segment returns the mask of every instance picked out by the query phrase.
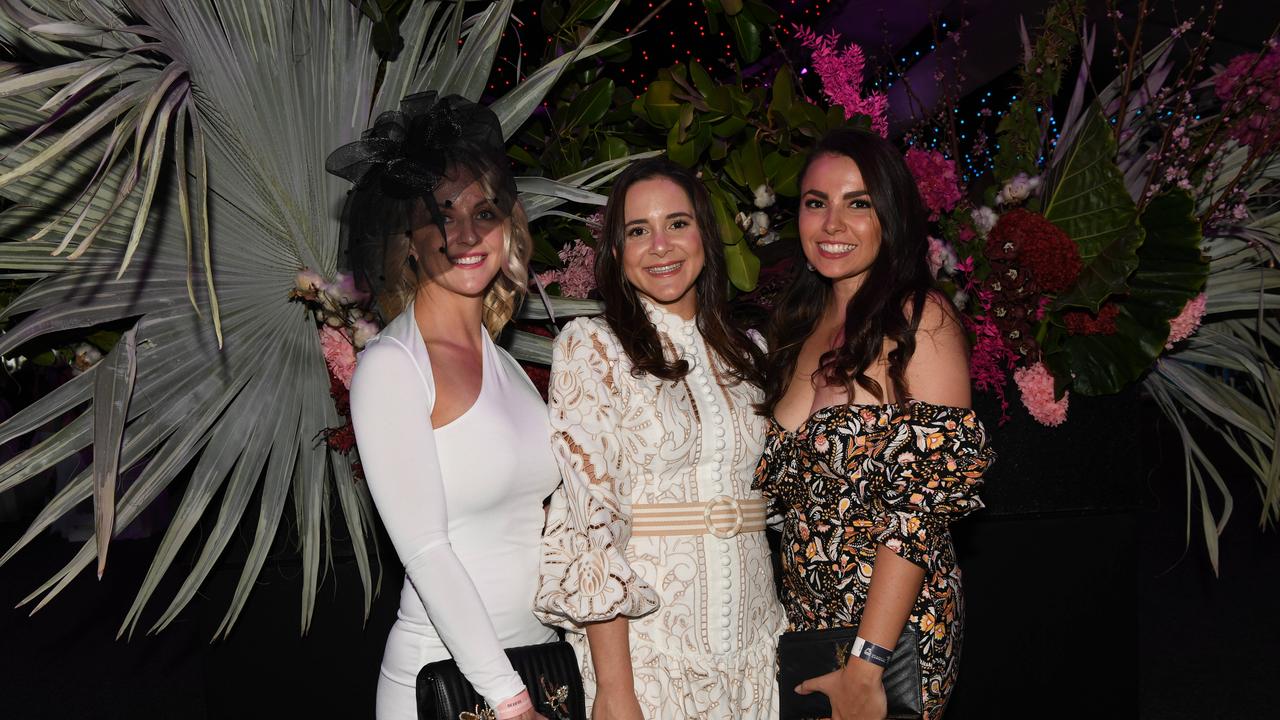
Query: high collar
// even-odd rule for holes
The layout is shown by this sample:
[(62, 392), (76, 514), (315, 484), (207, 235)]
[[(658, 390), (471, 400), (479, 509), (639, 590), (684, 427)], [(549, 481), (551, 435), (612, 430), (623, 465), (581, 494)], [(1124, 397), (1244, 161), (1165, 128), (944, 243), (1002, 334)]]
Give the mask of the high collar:
[(640, 299), (648, 317), (661, 334), (666, 335), (672, 342), (681, 347), (687, 347), (696, 345), (696, 339), (699, 335), (696, 318), (686, 320), (672, 312), (646, 298), (642, 297)]

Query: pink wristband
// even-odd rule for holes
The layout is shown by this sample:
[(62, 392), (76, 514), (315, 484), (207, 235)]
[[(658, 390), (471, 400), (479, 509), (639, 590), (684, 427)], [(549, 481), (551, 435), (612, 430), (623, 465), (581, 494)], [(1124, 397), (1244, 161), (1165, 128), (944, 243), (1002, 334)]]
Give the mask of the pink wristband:
[(533, 709), (533, 704), (527, 689), (522, 691), (517, 695), (512, 697), (499, 703), (494, 710), (497, 720), (504, 720), (518, 716)]

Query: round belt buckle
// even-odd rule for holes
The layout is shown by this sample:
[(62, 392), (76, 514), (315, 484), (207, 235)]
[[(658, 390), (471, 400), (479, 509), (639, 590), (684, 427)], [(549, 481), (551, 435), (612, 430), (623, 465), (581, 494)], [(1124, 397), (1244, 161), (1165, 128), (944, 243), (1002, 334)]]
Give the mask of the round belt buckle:
[[(744, 521), (744, 517), (738, 500), (726, 495), (719, 495), (710, 499), (706, 504), (704, 510), (704, 522), (708, 532), (719, 539), (729, 539), (735, 537), (740, 531)], [(729, 507), (734, 513), (734, 523), (728, 530), (720, 530), (714, 524), (712, 516), (714, 511), (721, 506)]]

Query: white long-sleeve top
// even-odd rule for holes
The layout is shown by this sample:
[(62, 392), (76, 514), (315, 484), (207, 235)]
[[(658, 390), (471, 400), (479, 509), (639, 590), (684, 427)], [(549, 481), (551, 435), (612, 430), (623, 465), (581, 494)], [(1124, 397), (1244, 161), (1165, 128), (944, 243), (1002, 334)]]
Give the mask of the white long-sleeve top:
[[(502, 649), (550, 641), (555, 633), (536, 619), (531, 609), (538, 578), (540, 537), (544, 521), (543, 501), (559, 483), (559, 473), (547, 441), (550, 431), (544, 403), (519, 365), (484, 333), (482, 388), (473, 406), (461, 416), (437, 429), (430, 424), (437, 383), (411, 305), (366, 346), (359, 358), (350, 391), (352, 417), (363, 468), (373, 500), (406, 571), (398, 618), (383, 655), (382, 676), (405, 688), (410, 709), (416, 674), (424, 663), (453, 657), (465, 676), (492, 707), (525, 689)], [(382, 707), (386, 693), (379, 687), (379, 717), (390, 716)]]

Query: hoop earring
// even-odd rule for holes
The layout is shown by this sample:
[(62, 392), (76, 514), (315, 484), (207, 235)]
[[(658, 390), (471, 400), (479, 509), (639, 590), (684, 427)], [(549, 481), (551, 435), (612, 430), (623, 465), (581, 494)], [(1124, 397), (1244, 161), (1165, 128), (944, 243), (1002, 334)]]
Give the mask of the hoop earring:
[(807, 271), (811, 272), (815, 271), (815, 267), (812, 263), (807, 260), (806, 259), (806, 263), (805, 263)]

